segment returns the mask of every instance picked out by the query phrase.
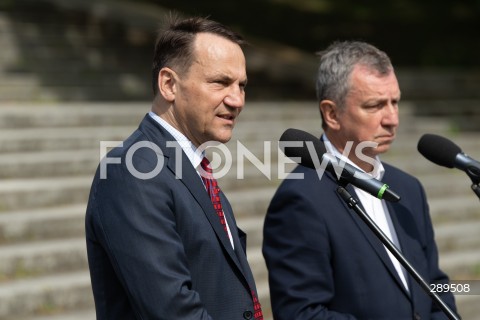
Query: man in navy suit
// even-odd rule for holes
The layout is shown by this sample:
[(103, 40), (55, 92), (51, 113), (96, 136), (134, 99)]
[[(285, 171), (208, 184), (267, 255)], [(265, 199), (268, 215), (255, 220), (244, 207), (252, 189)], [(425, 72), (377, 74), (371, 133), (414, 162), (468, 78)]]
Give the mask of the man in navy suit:
[[(337, 319), (447, 319), (442, 312), (366, 225), (337, 194), (337, 178), (325, 172), (320, 180), (316, 170), (298, 166), (293, 173), (303, 175), (303, 179), (285, 179), (271, 201), (265, 221), (263, 253), (267, 263), (273, 313), (276, 320)], [(393, 67), (387, 55), (373, 46), (363, 42), (348, 41), (335, 43), (321, 53), (317, 82), (317, 92), (324, 133), (322, 138), (329, 152), (389, 185), (402, 199), (397, 203), (388, 203), (350, 185), (346, 188), (360, 203), (363, 208), (428, 283), (448, 283), (449, 279), (439, 268), (437, 248), (424, 190), (417, 179), (379, 160), (379, 154), (386, 152), (394, 140), (399, 123), (398, 108), (401, 93)], [(440, 296), (451, 309), (456, 310), (453, 295), (447, 293)]]
[(153, 67), (153, 83), (154, 97), (151, 112), (145, 116), (138, 129), (119, 146), (110, 151), (102, 161), (93, 181), (86, 216), (86, 236), (90, 273), (96, 309), (97, 319), (162, 319), (169, 320), (192, 319), (263, 319), (253, 277), (246, 258), (246, 235), (237, 227), (231, 206), (221, 191), (211, 188), (213, 181), (207, 174), (208, 163), (204, 165), (202, 146), (211, 141), (226, 143), (231, 137), (233, 128), (243, 107), (247, 80), (245, 59), (241, 46), (244, 42), (241, 37), (217, 22), (201, 18), (190, 18), (183, 20), (175, 19), (159, 37), (155, 47)]

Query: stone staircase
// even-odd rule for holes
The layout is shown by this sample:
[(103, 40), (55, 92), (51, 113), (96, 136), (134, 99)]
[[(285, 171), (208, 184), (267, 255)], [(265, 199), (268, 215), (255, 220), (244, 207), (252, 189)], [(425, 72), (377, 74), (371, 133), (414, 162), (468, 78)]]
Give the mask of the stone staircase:
[(68, 319), (62, 312), (81, 311), (78, 319), (94, 319), (92, 296), (85, 252), (84, 227), (84, 216), (89, 187), (99, 156), (99, 140), (121, 140), (131, 129), (142, 113), (135, 106), (119, 107), (113, 120), (108, 114), (114, 109), (115, 105), (95, 105), (85, 108), (81, 106), (0, 106), (0, 162), (2, 182), (0, 186), (0, 294), (0, 319), (18, 319), (44, 315), (49, 318), (58, 313), (60, 319)]
[[(153, 40), (159, 17), (165, 14), (161, 8), (116, 1), (107, 6), (97, 1), (73, 0), (32, 1), (27, 6), (2, 12), (0, 7), (0, 172), (0, 320), (86, 320), (95, 319), (84, 243), (84, 215), (90, 184), (99, 159), (101, 141), (121, 141), (132, 132), (149, 108), (150, 102), (115, 103), (109, 100), (137, 101), (149, 96), (149, 64)], [(383, 159), (419, 177), (427, 191), (441, 255), (441, 264), (454, 280), (480, 279), (480, 235), (480, 203), (469, 187), (469, 179), (461, 172), (439, 167), (424, 159), (416, 150), (416, 145), (423, 132), (436, 133), (451, 138), (475, 159), (480, 159), (480, 142), (475, 133), (458, 133), (458, 116), (453, 124), (444, 120), (459, 101), (443, 101), (440, 109), (438, 100), (428, 108), (402, 103), (401, 133), (391, 151)], [(266, 270), (261, 250), (263, 220), (266, 208), (284, 172), (278, 166), (277, 140), (286, 128), (295, 127), (320, 135), (320, 119), (314, 102), (269, 103), (250, 102), (243, 112), (232, 141), (227, 144), (233, 159), (232, 168), (218, 180), (232, 203), (240, 227), (248, 233), (248, 256), (257, 282), (259, 293), (267, 319), (271, 318)], [(310, 76), (316, 67), (316, 59), (280, 48), (273, 51), (289, 56), (291, 64), (279, 61), (278, 53), (264, 52), (258, 48), (247, 52), (251, 78), (248, 99), (283, 94), (277, 85), (288, 78), (289, 98), (295, 93), (313, 97)], [(460, 102), (468, 112), (459, 115), (463, 123), (478, 130), (478, 96), (459, 93), (469, 84), (469, 92), (477, 92), (478, 77), (468, 78), (460, 87), (448, 85), (459, 80), (445, 81), (442, 75), (428, 73), (435, 81), (427, 79), (418, 87), (418, 71), (398, 74), (403, 90), (415, 99), (426, 99), (413, 89), (425, 94), (425, 83), (437, 83), (430, 91), (433, 97), (450, 98), (449, 91), (474, 99)], [(463, 319), (480, 319), (480, 295), (456, 296)], [(258, 158), (256, 165), (252, 164), (243, 146)], [(108, 102), (96, 103), (65, 103), (69, 101), (94, 100)], [(434, 110), (440, 113), (438, 118), (425, 117)], [(239, 153), (242, 164), (237, 161)]]
[[(90, 184), (100, 156), (100, 141), (121, 141), (133, 131), (149, 108), (149, 102), (123, 103), (1, 104), (0, 110), (0, 319), (38, 320), (42, 319), (83, 320), (95, 319), (84, 241), (84, 215)], [(220, 184), (232, 203), (239, 225), (248, 235), (248, 257), (254, 273), (267, 319), (271, 318), (266, 270), (261, 251), (263, 221), (266, 208), (284, 172), (290, 169), (292, 165), (278, 166), (277, 141), (283, 131), (291, 126), (319, 135), (319, 116), (314, 102), (267, 103), (253, 102), (247, 104), (234, 133), (234, 139), (227, 144), (233, 163), (225, 176), (219, 178)], [(480, 280), (480, 235), (480, 202), (469, 188), (470, 182), (463, 172), (436, 166), (425, 159), (415, 149), (420, 136), (425, 133), (436, 133), (450, 138), (473, 157), (479, 159), (480, 142), (475, 134), (463, 133), (452, 133), (448, 122), (437, 118), (422, 118), (411, 114), (415, 107), (405, 102), (402, 106), (400, 134), (391, 151), (384, 159), (417, 176), (423, 183), (428, 194), (441, 256), (441, 265), (453, 280)], [(457, 295), (457, 302), (464, 319), (480, 319), (480, 295)]]

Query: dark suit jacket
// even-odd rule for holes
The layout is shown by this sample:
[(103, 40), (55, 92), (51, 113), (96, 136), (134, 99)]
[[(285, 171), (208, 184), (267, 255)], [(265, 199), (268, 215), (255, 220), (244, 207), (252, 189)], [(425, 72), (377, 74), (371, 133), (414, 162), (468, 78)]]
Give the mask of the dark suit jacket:
[[(232, 247), (199, 176), (180, 148), (166, 147), (166, 141), (176, 141), (167, 131), (147, 115), (138, 128), (121, 146), (114, 149), (106, 156), (114, 163), (106, 164), (106, 179), (100, 179), (101, 165), (97, 171), (91, 190), (86, 217), (86, 237), (91, 278), (96, 308), (97, 319), (163, 319), (167, 320), (190, 319), (250, 319), (253, 314), (252, 291), (256, 288), (245, 254), (246, 236), (237, 226), (230, 205), (222, 193), (221, 201), (234, 239), (235, 251)], [(149, 179), (138, 179), (139, 173), (155, 175)], [(177, 159), (181, 152), (183, 159)]]
[[(304, 174), (304, 179), (284, 180), (272, 200), (265, 219), (263, 253), (267, 263), (273, 313), (276, 320), (331, 319), (441, 319), (443, 315), (422, 288), (409, 276), (410, 293), (405, 290), (383, 245), (357, 214), (344, 203), (336, 192), (337, 183), (331, 174), (325, 173), (320, 181), (315, 170), (299, 166), (293, 172)], [(383, 181), (402, 197), (399, 203), (388, 203), (388, 208), (399, 239), (402, 252), (406, 258), (428, 283), (449, 281), (447, 276), (439, 270), (437, 249), (424, 191), (417, 179), (391, 166), (384, 164), (386, 172)], [(453, 295), (443, 295), (442, 299), (455, 311)], [(356, 197), (353, 187), (348, 186), (347, 190)]]

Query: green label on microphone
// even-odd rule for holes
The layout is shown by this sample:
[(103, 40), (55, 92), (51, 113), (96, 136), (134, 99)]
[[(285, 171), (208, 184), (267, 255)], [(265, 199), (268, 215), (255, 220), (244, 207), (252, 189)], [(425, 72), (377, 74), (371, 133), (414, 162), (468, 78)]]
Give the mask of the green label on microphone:
[(377, 197), (380, 199), (382, 199), (384, 193), (387, 188), (388, 190), (389, 186), (386, 184), (384, 184), (380, 189), (378, 192)]

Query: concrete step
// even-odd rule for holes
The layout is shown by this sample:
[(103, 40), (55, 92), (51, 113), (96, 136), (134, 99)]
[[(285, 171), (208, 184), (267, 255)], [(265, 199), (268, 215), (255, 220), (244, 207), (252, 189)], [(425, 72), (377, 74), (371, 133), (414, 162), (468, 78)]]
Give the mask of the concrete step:
[(247, 258), (249, 263), (252, 267), (252, 272), (256, 282), (260, 282), (260, 283), (268, 281), (268, 275), (267, 268), (265, 264), (265, 260), (262, 253), (261, 247), (258, 242), (252, 245), (247, 245)]
[(471, 194), (474, 196), (471, 186), (472, 182), (464, 172), (457, 170), (451, 170), (438, 168), (441, 170), (436, 171), (432, 171), (432, 173), (423, 174), (420, 172), (416, 175), (424, 187), (429, 199), (433, 198), (444, 197), (452, 198), (455, 196), (462, 196)]
[[(448, 131), (432, 131), (423, 130), (416, 132), (399, 132), (394, 143), (392, 145), (388, 153), (382, 155), (382, 159), (393, 159), (404, 156), (406, 154), (419, 156), (414, 159), (413, 163), (417, 163), (417, 158), (430, 162), (419, 153), (417, 149), (418, 142), (423, 135), (427, 133), (436, 134), (442, 136), (447, 139), (456, 144), (465, 152), (473, 156), (477, 154), (480, 156), (478, 149), (480, 145), (477, 133), (470, 133), (466, 132), (458, 134), (452, 133)], [(412, 118), (411, 121), (419, 122), (421, 124), (424, 120), (421, 118)]]
[(0, 278), (2, 282), (2, 286), (14, 280), (38, 278), (37, 277), (57, 274), (63, 272), (69, 272), (87, 269), (86, 246), (84, 237), (79, 238), (48, 240), (34, 242), (0, 246), (0, 259), (2, 263), (0, 266)]
[(465, 195), (458, 195), (454, 197), (430, 197), (429, 202), (430, 212), (432, 219), (435, 224), (448, 223), (456, 223), (466, 221), (474, 221), (480, 219), (480, 204), (477, 196), (472, 191), (469, 193), (465, 192)]
[(3, 168), (0, 171), (0, 179), (29, 179), (39, 177), (75, 176), (88, 174), (93, 177), (99, 161), (100, 153), (99, 149), (81, 149), (79, 150), (57, 151), (12, 153), (0, 155), (0, 166)]
[[(138, 124), (143, 117), (150, 109), (151, 101), (139, 102), (111, 103), (113, 102), (95, 103), (50, 103), (38, 104), (24, 103), (20, 104), (16, 103), (5, 103), (0, 109), (0, 128), (11, 128), (54, 127), (90, 126), (127, 125), (138, 126)], [(309, 108), (304, 108), (303, 104), (284, 104), (280, 106), (271, 104), (257, 104), (251, 103), (255, 105), (255, 112), (242, 112), (239, 122), (255, 119), (266, 119), (264, 123), (278, 119), (292, 119), (295, 114), (297, 118), (303, 113), (298, 110), (310, 112)]]
[(150, 102), (113, 103), (108, 101), (107, 103), (75, 103), (47, 104), (43, 105), (38, 103), (4, 103), (0, 109), (0, 128), (5, 129), (16, 129), (41, 127), (46, 128), (62, 128), (104, 126), (137, 126), (142, 118), (150, 109)]
[(465, 250), (480, 249), (480, 236), (479, 232), (480, 228), (480, 221), (476, 220), (471, 220), (462, 222), (437, 224), (434, 226), (435, 230), (435, 237), (439, 250), (444, 254), (448, 252), (459, 252)]
[(29, 179), (19, 179), (3, 180), (0, 186), (0, 213), (3, 211), (21, 210), (76, 203), (86, 203), (88, 196), (89, 190), (92, 180), (92, 176), (86, 176), (72, 177), (69, 176), (65, 177)]
[(18, 319), (22, 317), (31, 317), (37, 315), (41, 315), (45, 316), (68, 310), (83, 310), (93, 308), (93, 296), (91, 291), (90, 278), (88, 271), (80, 271), (69, 273), (60, 273), (53, 275), (32, 279), (15, 281), (8, 283), (3, 283), (0, 287), (0, 319)]
[[(137, 126), (139, 122), (150, 109), (151, 101), (146, 101), (82, 103), (77, 102), (35, 103), (4, 103), (0, 109), (0, 128), (60, 127), (107, 125), (130, 125)], [(247, 102), (237, 124), (236, 130), (245, 130), (255, 136), (256, 140), (264, 138), (257, 133), (264, 133), (275, 138), (280, 137), (274, 132), (281, 133), (288, 128), (297, 128), (314, 133), (321, 132), (320, 116), (315, 102)], [(400, 126), (400, 133), (447, 132), (450, 128), (446, 119), (424, 118), (412, 118), (410, 109), (415, 107), (406, 102), (405, 111), (401, 113), (400, 118), (405, 120), (405, 124)], [(269, 123), (282, 123), (285, 128), (274, 126), (270, 127)]]
[(478, 295), (455, 295), (455, 299), (458, 311), (462, 319), (469, 320), (479, 320), (480, 318), (479, 313), (480, 315), (480, 310), (479, 306), (480, 296)]
[(48, 88), (42, 87), (39, 85), (30, 84), (33, 82), (31, 81), (27, 81), (26, 86), (16, 85), (5, 85), (0, 86), (0, 101), (2, 104), (4, 103), (26, 101), (55, 101), (59, 99), (58, 94)]
[(259, 187), (259, 188), (231, 191), (221, 189), (226, 195), (230, 202), (234, 211), (237, 220), (251, 218), (263, 219), (265, 215), (267, 207), (271, 200), (276, 189), (275, 187)]
[(71, 310), (67, 311), (57, 310), (56, 311), (46, 315), (41, 315), (25, 317), (19, 317), (21, 318), (16, 317), (10, 320), (96, 320), (95, 308), (89, 308), (91, 309), (85, 308), (87, 309)]
[(137, 78), (127, 75), (122, 83), (118, 84), (106, 85), (101, 86), (93, 81), (88, 84), (73, 84), (69, 85), (63, 84), (47, 85), (41, 84), (41, 86), (29, 87), (10, 86), (6, 85), (0, 87), (0, 103), (17, 102), (15, 103), (33, 101), (41, 103), (44, 102), (60, 102), (65, 100), (74, 101), (87, 101), (92, 100), (110, 102), (113, 96), (124, 101), (147, 99), (150, 97), (150, 92), (148, 87), (144, 85), (138, 85), (139, 81)]
[(439, 258), (440, 263), (440, 267), (449, 275), (452, 280), (469, 280), (480, 279), (480, 251), (477, 246), (476, 248), (467, 249), (453, 252), (446, 252), (441, 254)]
[[(254, 134), (259, 131), (261, 132), (266, 128), (270, 129), (269, 123), (281, 118), (283, 126), (279, 128), (274, 127), (268, 132), (281, 133), (288, 128), (295, 128), (310, 132), (315, 135), (321, 133), (321, 120), (317, 101), (295, 102), (248, 102), (248, 98), (246, 104), (240, 116), (239, 121), (236, 126), (236, 131), (247, 127)], [(453, 130), (448, 119), (443, 118), (421, 117), (415, 116), (414, 112), (417, 108), (417, 104), (405, 101), (401, 103), (400, 114), (400, 118), (399, 137), (405, 134), (415, 134), (419, 137), (425, 133), (447, 132)], [(273, 134), (273, 137), (279, 138), (280, 135)], [(415, 145), (418, 140), (414, 140)]]
[(84, 236), (84, 221), (85, 217), (86, 203), (82, 203), (60, 206), (35, 208), (30, 210), (4, 212), (0, 213), (0, 245), (29, 242), (68, 238), (79, 238)]
[(249, 248), (247, 247), (247, 258), (251, 267), (254, 278), (257, 286), (262, 286), (266, 285), (268, 288), (268, 274), (263, 256), (261, 250), (257, 247), (253, 247)]
[(100, 141), (122, 141), (130, 135), (138, 126), (114, 126), (100, 125), (96, 127), (86, 126), (88, 127), (60, 127), (54, 128), (44, 127), (36, 128), (6, 129), (0, 130), (0, 156), (5, 153), (21, 153), (26, 152), (63, 150), (61, 151), (87, 149), (100, 149)]

